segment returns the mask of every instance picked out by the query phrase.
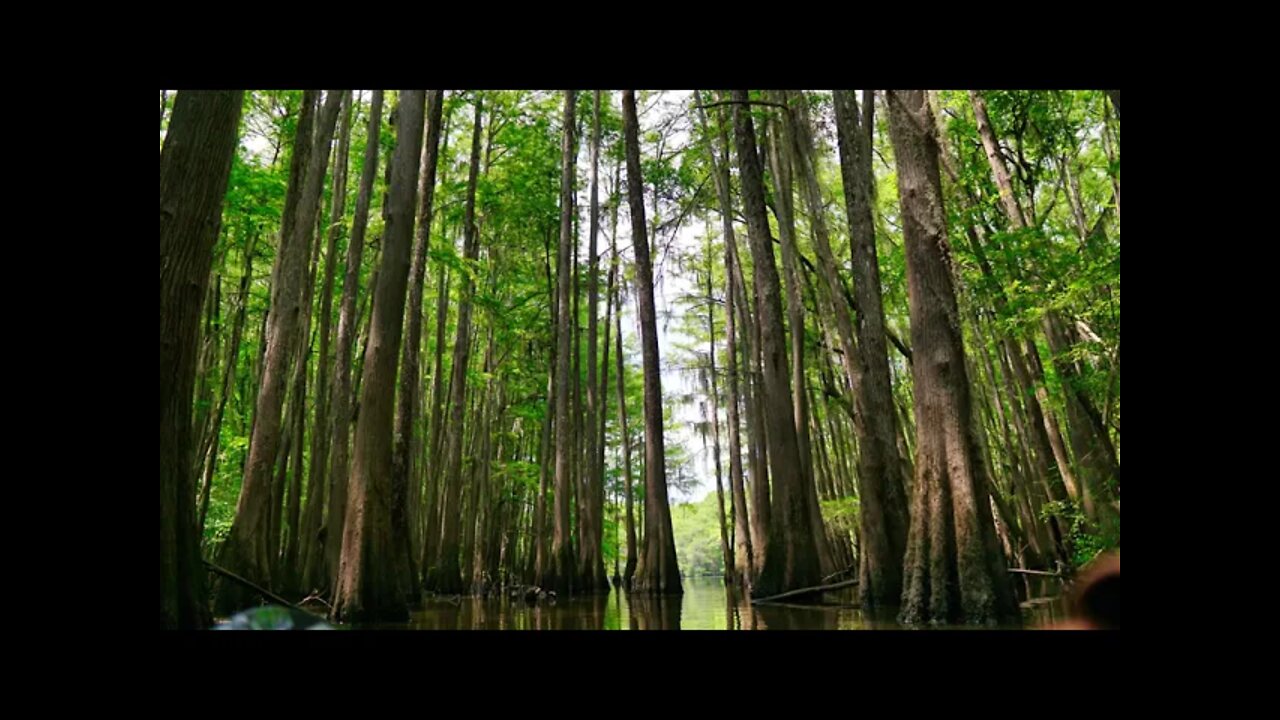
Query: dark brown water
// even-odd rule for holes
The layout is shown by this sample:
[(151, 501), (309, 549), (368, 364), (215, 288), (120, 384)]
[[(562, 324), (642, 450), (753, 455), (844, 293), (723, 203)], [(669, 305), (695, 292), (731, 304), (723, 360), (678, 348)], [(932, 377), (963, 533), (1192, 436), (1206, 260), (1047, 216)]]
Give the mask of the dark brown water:
[[(724, 586), (720, 578), (685, 578), (683, 596), (632, 597), (615, 589), (607, 596), (563, 598), (553, 603), (542, 601), (533, 606), (520, 599), (464, 597), (455, 600), (436, 598), (428, 599), (422, 608), (413, 612), (409, 624), (368, 626), (381, 629), (464, 630), (642, 630), (646, 629), (725, 630), (777, 629), (808, 630), (901, 629), (891, 618), (872, 618), (853, 605), (856, 601), (856, 587), (824, 594), (823, 605), (753, 605), (738, 592)], [(1063, 619), (1061, 601), (1035, 603), (1023, 609), (1025, 627), (1038, 627)], [(1042, 597), (1058, 592), (1048, 581), (1030, 589), (1033, 596)]]

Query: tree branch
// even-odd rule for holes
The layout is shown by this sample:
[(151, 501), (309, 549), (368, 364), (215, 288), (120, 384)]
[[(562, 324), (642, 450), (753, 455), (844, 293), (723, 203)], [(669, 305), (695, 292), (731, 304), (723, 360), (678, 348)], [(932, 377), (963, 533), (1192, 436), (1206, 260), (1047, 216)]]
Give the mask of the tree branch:
[(774, 107), (789, 111), (788, 107), (782, 104), (768, 101), (752, 100), (743, 101), (733, 100), (723, 100), (707, 104), (702, 104), (694, 105), (693, 108), (700, 108), (705, 109), (725, 105), (731, 105), (735, 104), (742, 105), (757, 105)]

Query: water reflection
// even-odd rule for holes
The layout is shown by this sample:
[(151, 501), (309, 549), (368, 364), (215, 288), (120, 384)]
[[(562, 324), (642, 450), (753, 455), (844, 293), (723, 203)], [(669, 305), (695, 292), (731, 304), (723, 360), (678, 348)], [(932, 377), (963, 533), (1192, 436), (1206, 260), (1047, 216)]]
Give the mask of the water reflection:
[[(375, 626), (381, 628), (503, 630), (749, 630), (757, 629), (810, 630), (898, 629), (892, 613), (868, 614), (855, 606), (856, 593), (851, 589), (823, 596), (824, 605), (770, 604), (753, 606), (740, 590), (725, 587), (719, 578), (684, 578), (684, 596), (630, 596), (615, 589), (606, 596), (574, 597), (528, 604), (522, 598), (496, 597), (428, 598), (421, 609), (413, 612), (409, 624)], [(1063, 617), (1062, 603), (1052, 600), (1033, 601), (1025, 611), (1026, 627), (1045, 625)], [(1046, 584), (1031, 589), (1042, 599), (1057, 589)]]
[(632, 629), (647, 630), (681, 630), (681, 615), (684, 597), (672, 595), (634, 595), (628, 598)]

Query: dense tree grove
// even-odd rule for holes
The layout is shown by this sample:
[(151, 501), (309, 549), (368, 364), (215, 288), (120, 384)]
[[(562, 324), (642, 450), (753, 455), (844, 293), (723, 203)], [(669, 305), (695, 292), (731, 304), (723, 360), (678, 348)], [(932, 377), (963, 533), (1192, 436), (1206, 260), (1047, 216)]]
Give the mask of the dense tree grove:
[(632, 608), (660, 607), (639, 626), (678, 626), (682, 577), (719, 574), (732, 592), (762, 600), (812, 587), (849, 586), (863, 609), (901, 624), (1017, 626), (1035, 572), (1066, 577), (1120, 543), (1120, 130), (1118, 90), (812, 91), (181, 90), (161, 92), (161, 615), (164, 628), (199, 628), (265, 599), (323, 607), (337, 623), (402, 622), (431, 596), (600, 596), (627, 591)]

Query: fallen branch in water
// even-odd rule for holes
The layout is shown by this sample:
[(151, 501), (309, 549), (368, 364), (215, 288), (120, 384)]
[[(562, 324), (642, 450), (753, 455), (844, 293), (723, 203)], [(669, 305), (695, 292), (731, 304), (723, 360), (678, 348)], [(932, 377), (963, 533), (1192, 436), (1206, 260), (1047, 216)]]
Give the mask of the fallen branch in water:
[(772, 607), (822, 611), (836, 609), (860, 609), (862, 605), (855, 603), (841, 603), (837, 604), (827, 603), (808, 604), (779, 602), (768, 602), (766, 604)]
[(826, 583), (837, 578), (848, 574), (857, 570), (856, 566), (851, 566), (843, 570), (838, 571), (823, 578), (821, 582)]
[(290, 602), (266, 589), (207, 560), (203, 560), (204, 564), (213, 572), (245, 586), (257, 592), (266, 598), (273, 601), (306, 612), (302, 608), (295, 604)]
[(1009, 568), (1007, 572), (1031, 575), (1053, 577), (1063, 579), (1065, 579), (1061, 573), (1034, 570), (1018, 568)]
[(831, 584), (798, 589), (767, 597), (751, 600), (752, 604), (770, 603), (777, 600), (829, 591), (853, 586), (859, 584), (858, 580), (854, 579)]

